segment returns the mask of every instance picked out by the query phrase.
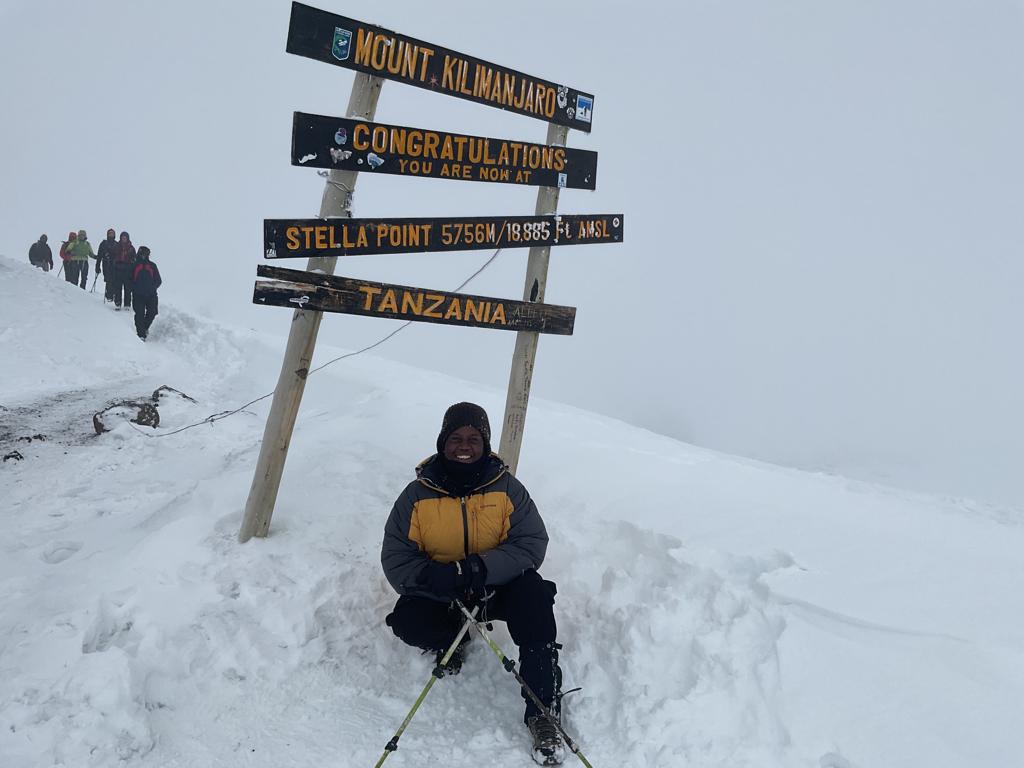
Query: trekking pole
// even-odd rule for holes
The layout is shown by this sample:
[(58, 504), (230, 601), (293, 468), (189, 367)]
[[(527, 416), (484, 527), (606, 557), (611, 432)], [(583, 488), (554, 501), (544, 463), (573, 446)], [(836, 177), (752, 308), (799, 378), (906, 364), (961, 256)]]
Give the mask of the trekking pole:
[[(433, 670), (430, 679), (425, 686), (401, 725), (392, 738), (387, 744), (384, 752), (373, 768), (380, 768), (390, 754), (398, 749), (398, 741), (411, 721), (416, 712), (435, 682), (443, 676), (442, 668), (450, 659), (468, 631), (471, 623), (475, 622), (475, 615), (480, 607), (475, 607), (472, 613), (466, 612), (468, 617), (451, 645)], [(460, 604), (460, 608), (465, 608)]]
[(63, 262), (58, 273), (57, 277), (59, 278), (64, 269), (64, 265)]
[(456, 604), (478, 632), (489, 647), (499, 659), (503, 667), (514, 676), (531, 700), (539, 709), (547, 721), (555, 727), (564, 739), (566, 745), (579, 759), (588, 768), (594, 768), (548, 708), (536, 695), (524, 680), (516, 669), (515, 663), (505, 655), (474, 615), (476, 613), (470, 613), (461, 600), (455, 599)]
[(97, 280), (99, 275), (98, 271), (94, 276), (94, 278), (91, 289), (90, 293), (95, 293), (95, 289)]

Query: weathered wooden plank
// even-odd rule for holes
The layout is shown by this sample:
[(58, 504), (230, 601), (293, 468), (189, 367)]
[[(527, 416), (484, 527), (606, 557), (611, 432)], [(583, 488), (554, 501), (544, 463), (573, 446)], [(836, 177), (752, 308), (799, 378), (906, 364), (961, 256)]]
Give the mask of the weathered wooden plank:
[(566, 335), (572, 335), (576, 309), (571, 307), (517, 301), (360, 280), (338, 276), (258, 265), (257, 276), (285, 282), (255, 281), (253, 302), (257, 304), (326, 312), (332, 312), (445, 324)]
[(268, 259), (459, 251), (486, 249), (616, 243), (623, 240), (624, 218), (623, 214), (580, 214), (570, 215), (483, 217), (339, 219), (268, 219), (264, 221), (264, 256)]
[(486, 182), (595, 190), (598, 154), (592, 151), (524, 142), (509, 139), (491, 138), (385, 124), (362, 120), (294, 112), (291, 163), (298, 166)]
[(532, 117), (587, 132), (591, 130), (595, 96), (582, 91), (529, 75), (382, 28), (295, 2), (292, 6), (286, 50), (291, 53), (346, 68)]

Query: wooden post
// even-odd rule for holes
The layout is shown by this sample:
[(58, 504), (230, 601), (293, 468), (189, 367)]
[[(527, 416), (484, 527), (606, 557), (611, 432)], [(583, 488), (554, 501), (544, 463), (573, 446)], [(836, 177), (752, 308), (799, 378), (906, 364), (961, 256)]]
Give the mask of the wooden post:
[[(518, 332), (511, 368), (500, 445), (498, 452), (514, 474), (517, 468), (524, 429), (539, 336), (537, 332)], [(532, 247), (529, 252), (523, 300), (529, 302), (544, 302), (550, 251), (550, 246)], [(535, 213), (539, 215), (552, 215), (556, 213), (560, 191), (558, 187), (541, 187), (538, 191)], [(565, 146), (569, 128), (551, 123), (548, 127), (546, 143), (550, 146)]]
[[(262, 443), (239, 534), (239, 542), (247, 542), (252, 536), (265, 537), (268, 533), (287, 454), (307, 375), (311, 365), (322, 313), (297, 309), (294, 313), (279, 378), (266, 424)], [(320, 212), (321, 217), (351, 217), (352, 194), (358, 177), (358, 172), (330, 170), (324, 192)], [(355, 76), (346, 117), (373, 120), (383, 80), (360, 72)], [(306, 270), (334, 274), (336, 257), (309, 258)]]

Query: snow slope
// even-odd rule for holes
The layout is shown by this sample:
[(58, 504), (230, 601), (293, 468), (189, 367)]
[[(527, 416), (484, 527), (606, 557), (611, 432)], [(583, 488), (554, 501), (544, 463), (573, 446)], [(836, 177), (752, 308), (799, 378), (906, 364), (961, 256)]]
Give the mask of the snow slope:
[[(380, 572), (378, 550), (384, 518), (416, 462), (431, 451), (444, 407), (460, 399), (477, 400), (499, 421), (504, 393), (364, 355), (337, 364), (310, 378), (269, 539), (238, 545), (235, 539), (260, 440), (268, 400), (216, 424), (155, 437), (252, 399), (273, 388), (283, 346), (280, 340), (212, 325), (164, 305), (146, 345), (134, 338), (129, 313), (113, 313), (99, 298), (19, 263), (0, 258), (0, 450), (24, 455), (3, 463), (0, 555), (0, 766), (372, 766), (429, 676), (430, 661), (394, 639), (382, 621), (395, 597)], [(557, 607), (567, 684), (585, 687), (571, 702), (567, 725), (595, 766), (1001, 767), (1022, 764), (1024, 700), (1023, 515), (1017, 510), (900, 492), (832, 476), (807, 474), (701, 450), (563, 405), (534, 402), (519, 474), (542, 510), (553, 541), (542, 573), (560, 584)], [(386, 765), (522, 766), (528, 763), (518, 690), (480, 642), (473, 643), (462, 675), (437, 684)], [(164, 383), (197, 399), (166, 398), (155, 432), (117, 419), (110, 432), (95, 437), (90, 416), (114, 398), (145, 396)], [(498, 642), (515, 650), (498, 624)]]

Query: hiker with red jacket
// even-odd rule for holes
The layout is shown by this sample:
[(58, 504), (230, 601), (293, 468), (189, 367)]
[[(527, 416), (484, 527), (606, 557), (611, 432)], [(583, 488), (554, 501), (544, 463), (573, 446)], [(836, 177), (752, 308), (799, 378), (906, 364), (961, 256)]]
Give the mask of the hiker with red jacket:
[(105, 285), (104, 300), (113, 301), (113, 263), (114, 255), (118, 248), (118, 244), (115, 238), (115, 230), (111, 228), (106, 231), (106, 239), (100, 243), (97, 252), (97, 275), (103, 273)]
[(67, 268), (70, 259), (70, 255), (67, 249), (77, 240), (77, 233), (74, 231), (70, 231), (67, 240), (62, 242), (59, 251), (59, 255), (63, 263), (62, 269), (65, 271), (65, 281), (70, 282), (77, 283), (77, 274), (73, 279), (70, 272)]
[(130, 309), (132, 305), (132, 288), (133, 272), (136, 262), (136, 250), (127, 232), (122, 231), (116, 245), (112, 249), (112, 284), (110, 293), (116, 310), (121, 309), (123, 303), (125, 309)]
[(146, 340), (151, 323), (158, 313), (157, 291), (162, 281), (157, 265), (149, 260), (150, 250), (147, 246), (141, 246), (138, 250), (136, 263), (133, 269), (131, 287), (137, 333), (140, 339)]

